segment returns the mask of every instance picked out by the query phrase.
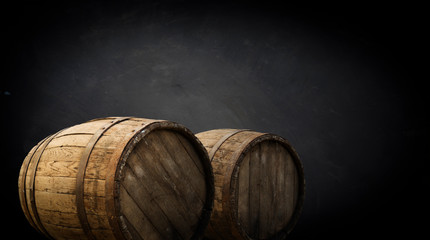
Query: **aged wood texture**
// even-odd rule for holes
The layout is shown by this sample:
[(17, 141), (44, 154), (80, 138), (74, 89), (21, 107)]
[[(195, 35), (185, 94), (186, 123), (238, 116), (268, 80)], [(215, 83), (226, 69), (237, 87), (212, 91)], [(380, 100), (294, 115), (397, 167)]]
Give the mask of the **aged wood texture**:
[(138, 118), (127, 118), (111, 117), (91, 121), (65, 129), (43, 140), (31, 150), (25, 159), (21, 168), (18, 183), (20, 202), (25, 215), (31, 225), (49, 238), (56, 239), (198, 239), (202, 234), (209, 221), (214, 195), (214, 183), (212, 169), (205, 149), (195, 136), (186, 128), (173, 122)]
[(219, 129), (200, 133), (196, 135), (208, 150), (215, 177), (215, 195), (214, 210), (208, 227), (205, 233), (205, 237), (211, 239), (284, 239), (293, 228), (300, 214), (304, 199), (304, 183), (303, 168), (296, 152), (285, 139), (275, 135), (260, 133), (248, 130), (226, 129)]

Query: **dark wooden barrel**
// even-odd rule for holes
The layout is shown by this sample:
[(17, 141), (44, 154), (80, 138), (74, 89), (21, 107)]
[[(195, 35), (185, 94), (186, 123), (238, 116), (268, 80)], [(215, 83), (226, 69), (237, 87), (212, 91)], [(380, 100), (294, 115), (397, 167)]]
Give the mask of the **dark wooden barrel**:
[(263, 133), (247, 130), (225, 129), (219, 129), (200, 133), (196, 135), (207, 149), (214, 173), (215, 179), (215, 197), (214, 208), (209, 225), (204, 236), (210, 239), (283, 239), (294, 227), (300, 214), (304, 200), (304, 188), (305, 184), (302, 165), (296, 152), (286, 140), (276, 135)]
[(189, 130), (181, 125), (168, 121), (123, 117), (110, 117), (94, 120), (62, 130), (44, 139), (31, 150), (22, 165), (19, 177), (19, 195), (23, 211), (31, 225), (49, 238), (59, 239), (199, 239), (209, 221), (214, 196), (213, 175), (207, 154), (203, 146)]

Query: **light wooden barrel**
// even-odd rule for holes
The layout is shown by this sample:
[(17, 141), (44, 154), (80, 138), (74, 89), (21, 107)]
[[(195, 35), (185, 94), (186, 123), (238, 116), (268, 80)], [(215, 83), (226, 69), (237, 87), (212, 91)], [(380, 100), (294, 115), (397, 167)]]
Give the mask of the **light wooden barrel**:
[(167, 121), (138, 118), (123, 118), (114, 117), (94, 120), (68, 128), (46, 138), (31, 150), (22, 165), (19, 177), (19, 195), (23, 211), (31, 225), (49, 238), (58, 239), (196, 239), (201, 237), (209, 221), (214, 195), (212, 170), (205, 148), (188, 129), (176, 123)]
[(211, 239), (284, 239), (295, 225), (300, 214), (304, 199), (304, 178), (302, 165), (296, 152), (286, 140), (278, 136), (248, 130), (226, 129), (219, 129), (200, 133), (196, 135), (207, 149), (214, 173), (215, 179), (215, 197), (214, 208), (209, 225), (205, 233), (205, 237)]

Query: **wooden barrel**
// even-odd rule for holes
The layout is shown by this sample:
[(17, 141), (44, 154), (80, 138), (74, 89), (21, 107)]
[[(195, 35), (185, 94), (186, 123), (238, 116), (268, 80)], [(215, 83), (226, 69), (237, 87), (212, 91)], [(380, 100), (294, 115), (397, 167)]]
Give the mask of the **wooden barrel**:
[(94, 120), (68, 128), (46, 138), (33, 148), (23, 162), (19, 177), (19, 193), (22, 209), (31, 225), (49, 238), (58, 239), (196, 239), (201, 237), (209, 221), (214, 196), (213, 183), (213, 174), (206, 150), (196, 137), (186, 128), (176, 123), (167, 121), (125, 117), (121, 118), (114, 117)]
[(295, 225), (300, 214), (304, 199), (304, 178), (302, 165), (296, 152), (286, 140), (278, 136), (247, 130), (225, 129), (219, 129), (200, 133), (196, 135), (207, 149), (214, 173), (215, 179), (215, 197), (214, 208), (209, 225), (205, 233), (205, 237), (211, 239), (284, 239)]

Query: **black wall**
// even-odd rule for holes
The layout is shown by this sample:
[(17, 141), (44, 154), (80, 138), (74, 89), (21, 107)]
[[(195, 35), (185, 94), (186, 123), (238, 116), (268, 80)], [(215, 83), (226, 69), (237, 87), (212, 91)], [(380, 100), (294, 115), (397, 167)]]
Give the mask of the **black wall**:
[(131, 116), (172, 120), (181, 123), (195, 132), (218, 128), (248, 128), (280, 135), (289, 140), (298, 152), (304, 164), (306, 179), (306, 199), (302, 216), (290, 239), (352, 239), (366, 237), (414, 236), (424, 229), (425, 221), (415, 219), (428, 211), (428, 198), (423, 195), (429, 188), (429, 178), (424, 165), (429, 158), (427, 86), (422, 82), (429, 76), (419, 74), (425, 66), (422, 59), (424, 26), (423, 6), (330, 4), (301, 6), (264, 1), (259, 3), (239, 2), (196, 3), (179, 1), (160, 1), (108, 3), (104, 1), (78, 2), (25, 1), (3, 6), (2, 24), (3, 74), (0, 87), (2, 110), (1, 124), (4, 141), (1, 145), (3, 168), (3, 209), (8, 208), (9, 229), (17, 238), (44, 239), (27, 223), (19, 205), (17, 187), (19, 168), (28, 151), (43, 138), (63, 128), (95, 118), (107, 116)]

